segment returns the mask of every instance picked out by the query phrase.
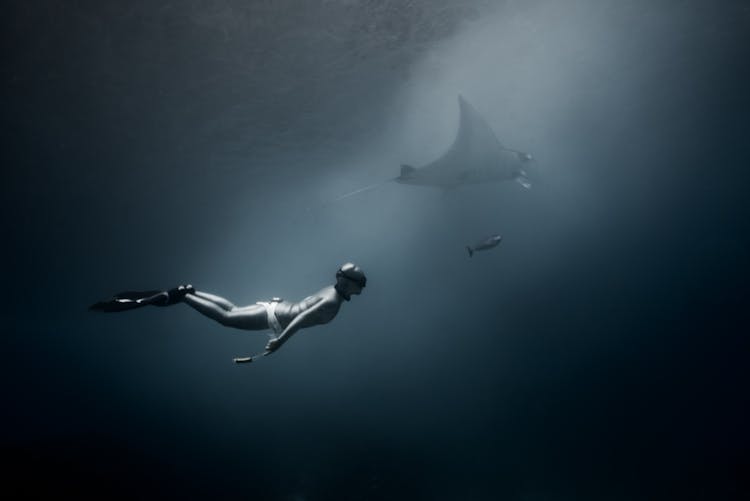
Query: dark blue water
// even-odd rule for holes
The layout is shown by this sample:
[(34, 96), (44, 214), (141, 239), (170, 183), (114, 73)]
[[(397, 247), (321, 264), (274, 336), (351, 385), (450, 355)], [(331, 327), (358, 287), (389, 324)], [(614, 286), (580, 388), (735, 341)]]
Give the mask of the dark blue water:
[[(741, 499), (748, 491), (747, 377), (748, 177), (750, 113), (750, 5), (746, 2), (549, 1), (211, 2), (15, 2), (3, 15), (2, 116), (2, 252), (3, 454), (12, 464), (3, 473), (6, 489), (95, 497), (203, 497), (296, 500), (361, 499)], [(333, 281), (336, 268), (347, 260), (363, 266), (369, 284), (330, 324), (299, 333), (277, 353), (255, 365), (235, 366), (230, 359), (260, 351), (267, 336), (223, 328), (183, 305), (111, 315), (91, 314), (86, 306), (121, 289), (170, 287), (187, 282), (245, 305), (277, 295), (295, 301)], [(401, 162), (421, 166), (445, 152), (456, 132), (459, 93), (481, 112), (505, 145), (533, 153), (538, 160), (530, 191), (513, 182), (443, 192), (392, 184), (326, 206), (343, 193), (396, 176)], [(505, 237), (498, 248), (467, 258), (464, 246), (495, 232)]]

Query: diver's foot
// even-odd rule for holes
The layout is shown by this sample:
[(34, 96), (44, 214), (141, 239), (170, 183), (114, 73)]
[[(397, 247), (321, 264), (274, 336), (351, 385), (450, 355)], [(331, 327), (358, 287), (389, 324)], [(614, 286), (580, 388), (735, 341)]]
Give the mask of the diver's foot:
[(191, 285), (181, 285), (167, 291), (163, 291), (149, 297), (143, 298), (137, 300), (138, 303), (162, 307), (169, 306), (183, 301), (185, 297), (188, 293), (194, 293), (196, 289)]
[(253, 361), (253, 357), (242, 357), (240, 358), (234, 358), (233, 361), (235, 363), (248, 363)]
[(164, 306), (175, 304), (182, 301), (188, 293), (194, 293), (195, 291), (194, 286), (187, 284), (189, 285), (181, 285), (177, 287), (170, 289), (162, 294), (166, 294), (167, 296), (166, 302), (159, 305)]

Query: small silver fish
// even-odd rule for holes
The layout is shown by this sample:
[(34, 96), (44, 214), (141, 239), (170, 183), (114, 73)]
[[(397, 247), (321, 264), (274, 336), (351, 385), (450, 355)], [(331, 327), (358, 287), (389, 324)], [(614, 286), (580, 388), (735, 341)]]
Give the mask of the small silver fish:
[(486, 238), (478, 242), (472, 246), (465, 246), (468, 252), (470, 257), (472, 257), (475, 251), (487, 250), (496, 247), (502, 240), (502, 235), (494, 235)]

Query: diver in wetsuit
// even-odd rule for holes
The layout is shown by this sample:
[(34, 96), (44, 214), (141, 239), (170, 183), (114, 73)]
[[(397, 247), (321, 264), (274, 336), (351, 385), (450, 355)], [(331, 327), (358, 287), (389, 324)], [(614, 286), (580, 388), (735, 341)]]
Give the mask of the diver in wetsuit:
[[(130, 292), (120, 293), (110, 300), (93, 304), (91, 309), (103, 311), (122, 311), (147, 305), (166, 306), (183, 302), (205, 315), (226, 326), (247, 330), (273, 330), (277, 337), (270, 339), (262, 355), (267, 355), (275, 351), (301, 328), (328, 323), (335, 317), (344, 301), (349, 301), (352, 295), (361, 293), (366, 284), (366, 276), (359, 267), (351, 263), (346, 263), (340, 267), (336, 274), (336, 284), (326, 287), (297, 303), (292, 303), (275, 297), (269, 302), (259, 302), (253, 305), (238, 307), (222, 297), (196, 290), (190, 285), (177, 287), (168, 291), (148, 291), (144, 293)], [(252, 362), (257, 357), (234, 358), (237, 363)]]

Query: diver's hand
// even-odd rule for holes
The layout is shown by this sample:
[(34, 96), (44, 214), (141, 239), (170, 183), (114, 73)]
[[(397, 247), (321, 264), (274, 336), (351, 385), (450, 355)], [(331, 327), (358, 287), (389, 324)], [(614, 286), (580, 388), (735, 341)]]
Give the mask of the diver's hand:
[(270, 340), (269, 340), (265, 348), (266, 352), (265, 351), (264, 356), (274, 352), (275, 351), (280, 347), (281, 343), (280, 339), (278, 338), (274, 338)]

